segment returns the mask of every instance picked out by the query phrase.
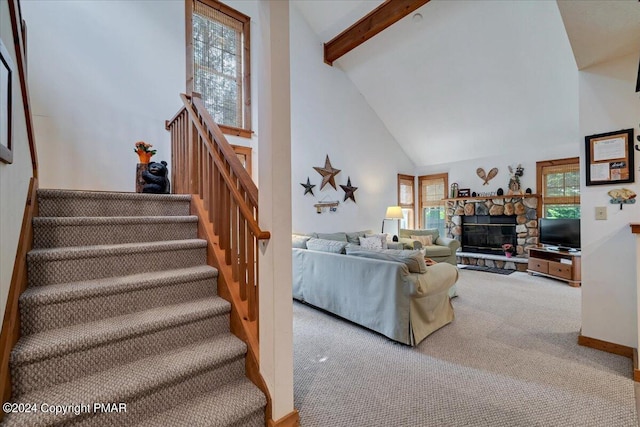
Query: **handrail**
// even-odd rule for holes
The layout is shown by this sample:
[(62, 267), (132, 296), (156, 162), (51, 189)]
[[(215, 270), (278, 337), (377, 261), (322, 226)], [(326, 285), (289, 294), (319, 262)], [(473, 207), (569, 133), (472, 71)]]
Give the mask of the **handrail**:
[(26, 25), (22, 18), (21, 10), (19, 0), (12, 0), (8, 1), (14, 42), (16, 53), (18, 70), (25, 117), (26, 127), (32, 166), (32, 177), (38, 178), (38, 162), (33, 121), (30, 105), (29, 88), (28, 89), (26, 62), (26, 47), (25, 43)]
[(241, 320), (252, 343), (258, 341), (258, 277), (257, 273), (258, 253), (258, 241), (270, 239), (270, 233), (260, 229), (258, 221), (258, 189), (222, 132), (208, 112), (198, 93), (190, 95), (180, 94), (184, 105), (172, 119), (166, 122), (166, 129), (171, 132), (172, 156), (172, 186), (175, 193), (192, 194), (198, 200), (195, 205), (205, 216), (208, 222), (206, 235), (212, 246), (209, 256), (215, 256), (213, 263), (229, 274), (222, 274), (224, 285), (229, 287), (230, 299), (234, 302), (233, 296), (237, 294), (240, 307), (236, 307), (237, 313), (243, 313)]

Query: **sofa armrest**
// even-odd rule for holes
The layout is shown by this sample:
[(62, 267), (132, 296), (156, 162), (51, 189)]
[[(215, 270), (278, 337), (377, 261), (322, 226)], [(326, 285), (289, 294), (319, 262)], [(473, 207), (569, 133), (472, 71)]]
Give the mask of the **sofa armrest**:
[(413, 239), (400, 237), (399, 239), (399, 243), (402, 243), (404, 249), (420, 249), (422, 248), (422, 244), (418, 241), (414, 241)]
[(443, 246), (447, 246), (451, 249), (452, 253), (454, 253), (460, 248), (461, 244), (459, 241), (453, 238), (442, 237), (438, 237), (438, 238), (435, 243), (437, 245)]
[(400, 250), (404, 249), (404, 247), (403, 243), (398, 241), (399, 242), (387, 242), (387, 248), (390, 249), (396, 249)]

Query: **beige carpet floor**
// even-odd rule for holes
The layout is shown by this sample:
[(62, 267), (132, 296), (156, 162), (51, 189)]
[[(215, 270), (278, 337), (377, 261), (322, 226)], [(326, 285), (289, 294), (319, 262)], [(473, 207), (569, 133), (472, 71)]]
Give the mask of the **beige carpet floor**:
[(509, 276), (462, 270), (458, 286), (459, 297), (453, 300), (457, 318), (413, 348), (395, 343), (378, 334), (298, 302), (294, 302), (294, 397), (303, 427), (326, 426), (505, 426), (569, 426), (620, 427), (637, 425), (631, 359), (576, 345), (580, 326), (580, 288), (572, 288), (561, 282), (517, 272)]

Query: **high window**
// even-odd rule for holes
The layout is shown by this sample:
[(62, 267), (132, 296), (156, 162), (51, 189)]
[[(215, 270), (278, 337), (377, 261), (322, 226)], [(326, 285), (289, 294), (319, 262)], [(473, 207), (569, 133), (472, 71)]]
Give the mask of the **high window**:
[(421, 176), (418, 178), (419, 192), (420, 228), (437, 228), (441, 236), (445, 236), (446, 208), (446, 203), (444, 200), (447, 194), (448, 180), (448, 174), (442, 174)]
[(414, 176), (398, 174), (398, 205), (402, 208), (403, 218), (400, 222), (400, 227), (406, 229), (414, 229), (414, 213), (415, 207), (414, 203), (415, 183), (414, 185), (415, 178)]
[(187, 14), (187, 91), (200, 93), (208, 111), (224, 133), (247, 137), (251, 137), (250, 96), (250, 60), (249, 56), (250, 37), (249, 33), (250, 21), (249, 17), (215, 0), (188, 0), (191, 9)]
[(573, 158), (561, 159), (537, 162), (537, 185), (541, 195), (541, 204), (538, 216), (546, 218), (580, 218), (580, 179), (579, 158)]

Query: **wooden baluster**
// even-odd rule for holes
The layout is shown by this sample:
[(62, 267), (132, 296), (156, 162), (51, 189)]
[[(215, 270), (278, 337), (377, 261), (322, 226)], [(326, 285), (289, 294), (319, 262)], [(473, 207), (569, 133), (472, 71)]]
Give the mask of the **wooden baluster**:
[(209, 173), (208, 171), (207, 180), (210, 184), (209, 185), (209, 204), (207, 204), (207, 210), (210, 223), (213, 222), (213, 214), (215, 206), (218, 202), (217, 199), (216, 188), (211, 184), (216, 174), (216, 168), (215, 163), (212, 158), (209, 152), (207, 157), (209, 166), (208, 167)]
[(230, 223), (231, 227), (231, 246), (230, 250), (231, 254), (232, 276), (234, 281), (238, 281), (238, 264), (239, 260), (238, 237), (239, 228), (238, 213), (238, 209), (237, 205), (235, 201), (231, 200), (231, 219)]
[(254, 236), (250, 232), (249, 236), (247, 252), (248, 256), (247, 265), (247, 282), (246, 297), (249, 301), (251, 297), (251, 290), (255, 285), (255, 273), (256, 275), (255, 266), (255, 254), (256, 256), (255, 247), (255, 240)]
[(248, 305), (248, 315), (250, 321), (255, 321), (257, 318), (257, 278), (256, 273), (258, 265), (258, 255), (257, 257), (258, 242), (254, 237), (252, 240), (252, 250), (254, 261), (254, 265), (252, 265), (253, 273), (253, 279), (249, 286)]
[(248, 237), (250, 237), (250, 233), (247, 233), (246, 224), (245, 219), (241, 214), (239, 224), (239, 240), (240, 244), (239, 251), (239, 288), (240, 296), (243, 301), (247, 299), (247, 259)]

